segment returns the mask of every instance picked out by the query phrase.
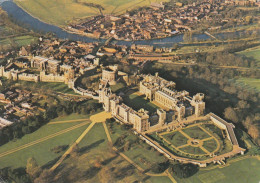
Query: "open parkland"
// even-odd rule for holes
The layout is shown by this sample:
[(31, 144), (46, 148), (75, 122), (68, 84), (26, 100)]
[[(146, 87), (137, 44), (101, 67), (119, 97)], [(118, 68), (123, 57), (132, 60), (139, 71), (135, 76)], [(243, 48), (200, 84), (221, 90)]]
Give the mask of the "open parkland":
[[(57, 177), (62, 172), (69, 167), (63, 165), (75, 166), (82, 171), (89, 168), (91, 163), (95, 163), (95, 159), (101, 159), (103, 166), (113, 166), (116, 162), (118, 166), (124, 168), (129, 167), (138, 173), (124, 177), (123, 181), (133, 181), (141, 177), (144, 182), (182, 182), (187, 183), (194, 182), (203, 183), (226, 182), (258, 182), (260, 178), (259, 174), (260, 168), (260, 160), (259, 156), (250, 156), (246, 154), (242, 156), (235, 157), (228, 159), (226, 165), (211, 165), (205, 168), (200, 168), (200, 172), (186, 179), (179, 179), (170, 174), (168, 170), (160, 174), (155, 174), (149, 171), (150, 167), (153, 163), (159, 163), (164, 161), (164, 157), (160, 155), (158, 157), (158, 152), (149, 150), (148, 145), (144, 143), (140, 143), (133, 146), (128, 150), (123, 152), (119, 151), (114, 145), (111, 151), (111, 145), (115, 143), (116, 139), (124, 134), (127, 134), (127, 139), (131, 141), (137, 141), (137, 137), (127, 129), (122, 128), (120, 124), (116, 122), (107, 124), (105, 120), (111, 118), (111, 114), (106, 112), (100, 112), (91, 116), (87, 115), (72, 114), (68, 116), (60, 117), (53, 120), (35, 132), (24, 136), (23, 138), (8, 143), (0, 147), (0, 168), (8, 167), (17, 168), (26, 166), (27, 158), (34, 157), (41, 166), (57, 172)], [(206, 127), (198, 123), (182, 129), (158, 134), (159, 137), (168, 143), (173, 147), (191, 154), (195, 153), (198, 156), (210, 153), (219, 149), (219, 143)], [(69, 155), (76, 144), (79, 148), (81, 153), (76, 161)], [(60, 145), (66, 145), (67, 149), (59, 153), (54, 153), (49, 150)], [(190, 140), (194, 137), (200, 140), (196, 145), (191, 144)], [(74, 170), (68, 174), (68, 181), (73, 174)], [(98, 181), (97, 176), (91, 178), (91, 181)]]

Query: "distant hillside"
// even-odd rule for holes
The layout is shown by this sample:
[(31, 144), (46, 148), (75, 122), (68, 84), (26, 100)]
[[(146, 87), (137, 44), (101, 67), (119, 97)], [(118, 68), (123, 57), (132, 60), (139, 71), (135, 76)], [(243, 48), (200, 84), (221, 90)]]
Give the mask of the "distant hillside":
[(167, 1), (169, 0), (14, 0), (15, 3), (21, 7), (26, 11), (35, 17), (41, 19), (42, 21), (60, 26), (66, 26), (69, 22), (77, 20), (85, 17), (97, 15), (102, 14), (100, 13), (107, 14), (113, 14), (117, 15), (136, 8), (144, 6), (149, 6), (152, 2), (156, 2)]

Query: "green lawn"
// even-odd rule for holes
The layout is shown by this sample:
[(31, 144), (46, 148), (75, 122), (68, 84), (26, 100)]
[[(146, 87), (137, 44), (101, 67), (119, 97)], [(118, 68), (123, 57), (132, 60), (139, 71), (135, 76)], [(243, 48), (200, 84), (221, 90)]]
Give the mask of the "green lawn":
[(241, 161), (231, 163), (229, 166), (222, 168), (218, 168), (211, 170), (203, 170), (203, 168), (196, 174), (189, 178), (185, 179), (179, 179), (175, 177), (177, 181), (177, 182), (186, 183), (258, 183), (260, 179), (260, 161), (256, 159), (252, 158), (247, 158), (249, 159), (239, 160)]
[(28, 45), (35, 40), (35, 37), (28, 35), (24, 35), (26, 36), (19, 36), (11, 38), (1, 39), (0, 40), (0, 45), (4, 45), (8, 46), (9, 44), (9, 47), (12, 41), (20, 47), (21, 46), (26, 46)]
[(151, 101), (147, 100), (142, 96), (136, 95), (137, 94), (132, 94), (130, 95), (129, 95), (125, 97), (124, 98), (124, 103), (129, 106), (136, 110), (140, 110), (138, 109), (144, 108), (144, 109), (149, 111), (150, 112), (156, 112), (156, 111), (159, 107), (149, 102)]
[(250, 48), (240, 52), (237, 52), (237, 54), (246, 56), (247, 57), (255, 59), (257, 62), (258, 60), (258, 68), (260, 65), (260, 46), (258, 46), (256, 47)]
[(180, 149), (182, 151), (190, 154), (194, 154), (199, 155), (206, 154), (201, 148), (197, 147), (187, 146), (188, 147), (184, 147)]
[(92, 152), (92, 148), (96, 150), (94, 151), (101, 151), (107, 148), (108, 142), (106, 134), (104, 130), (103, 124), (101, 123), (96, 123), (92, 128), (82, 140), (79, 144), (79, 148), (82, 150), (91, 150)]
[(159, 153), (147, 144), (143, 142), (139, 141), (138, 137), (133, 134), (129, 130), (125, 130), (121, 128), (120, 124), (114, 122), (112, 126), (112, 131), (115, 133), (111, 133), (111, 129), (110, 131), (111, 137), (114, 143), (117, 139), (117, 138), (123, 135), (127, 135), (126, 139), (125, 137), (125, 142), (129, 141), (131, 145), (129, 150), (122, 152), (141, 167), (144, 169), (149, 169), (154, 163), (158, 163), (163, 162), (166, 160), (164, 156), (160, 156), (160, 153)]
[(203, 147), (209, 151), (209, 152), (213, 152), (217, 147), (217, 142), (213, 139), (206, 141), (203, 142)]
[(51, 122), (62, 121), (71, 120), (82, 119), (86, 118), (87, 120), (90, 116), (91, 115), (87, 115), (72, 113), (74, 114), (67, 115), (69, 116), (61, 116), (52, 120), (51, 121)]
[(110, 86), (110, 87), (112, 91), (113, 93), (114, 91), (114, 93), (119, 91), (125, 87), (126, 85), (124, 83), (120, 82), (121, 83), (118, 83), (115, 85)]
[[(48, 23), (54, 24), (59, 26), (63, 26), (72, 21), (81, 18), (98, 15), (101, 14), (97, 8), (90, 7), (83, 4), (84, 2), (98, 4), (105, 8), (103, 11), (104, 14), (120, 14), (140, 6), (145, 6), (150, 5), (151, 2), (159, 2), (163, 0), (116, 0), (118, 1), (110, 0), (81, 0), (77, 1), (71, 0), (61, 0), (57, 1), (49, 0), (25, 0), (21, 1), (19, 0), (15, 0), (15, 3), (34, 16)], [(162, 1), (168, 1), (164, 0)]]
[[(34, 145), (24, 149), (0, 158), (0, 168), (5, 168), (3, 167), (11, 166), (15, 168), (23, 166), (26, 166), (27, 159), (33, 156), (41, 166), (53, 160), (61, 155), (63, 153), (56, 154), (50, 151), (50, 149), (56, 146), (61, 145), (69, 145), (74, 142), (87, 127), (89, 125), (86, 125), (71, 131), (55, 137), (47, 140), (38, 144)], [(73, 122), (75, 123), (55, 124), (49, 125), (45, 125), (36, 131), (30, 134), (24, 136), (20, 139), (15, 140), (17, 141), (12, 141), (6, 144), (1, 146), (0, 153), (6, 152), (7, 151), (18, 147), (36, 140), (42, 138), (78, 124), (83, 122)], [(77, 117), (76, 114), (74, 114), (64, 117), (60, 117), (53, 120), (53, 121), (57, 121), (83, 118), (83, 115)]]
[[(54, 160), (63, 154), (65, 152), (63, 152), (56, 154), (49, 150), (53, 148), (60, 145), (69, 145), (73, 143), (80, 135), (86, 128), (89, 125), (86, 125), (81, 127), (53, 138), (19, 151), (1, 158), (0, 159), (1, 162), (0, 167), (2, 168), (10, 166), (14, 168), (23, 167), (25, 167), (28, 158), (33, 157), (35, 158), (40, 166), (46, 165), (49, 162)], [(7, 149), (8, 149), (12, 146), (18, 147), (20, 145), (17, 145), (26, 142), (24, 141), (30, 140), (30, 142), (39, 138), (38, 134), (36, 131), (34, 134), (25, 136), (25, 137), (21, 139), (14, 142), (9, 143), (0, 148)], [(47, 136), (48, 130), (45, 129), (45, 136)], [(54, 127), (51, 124), (49, 128), (50, 128)], [(36, 135), (36, 138), (31, 137)]]
[(237, 85), (239, 85), (246, 88), (250, 90), (254, 90), (258, 92), (260, 92), (260, 79), (250, 78), (242, 78), (238, 79), (235, 81)]
[(149, 183), (147, 182), (155, 183), (172, 183), (172, 182), (169, 178), (165, 176), (166, 177), (157, 176), (155, 177), (151, 177), (147, 180), (150, 180), (146, 182)]
[(176, 132), (173, 132), (162, 136), (168, 141), (172, 143), (170, 144), (172, 144), (177, 147), (183, 145), (187, 144), (187, 140), (189, 140), (179, 132), (178, 131), (174, 131)]
[(186, 128), (182, 130), (182, 131), (188, 135), (192, 138), (197, 139), (204, 139), (210, 137), (209, 135), (200, 128), (197, 126), (193, 126), (195, 127)]
[(32, 88), (42, 89), (47, 90), (51, 90), (56, 92), (60, 92), (66, 94), (70, 94), (79, 95), (73, 91), (73, 90), (67, 87), (69, 86), (63, 83), (57, 82), (38, 82), (38, 83), (27, 81), (19, 81), (17, 82), (23, 85), (25, 85)]

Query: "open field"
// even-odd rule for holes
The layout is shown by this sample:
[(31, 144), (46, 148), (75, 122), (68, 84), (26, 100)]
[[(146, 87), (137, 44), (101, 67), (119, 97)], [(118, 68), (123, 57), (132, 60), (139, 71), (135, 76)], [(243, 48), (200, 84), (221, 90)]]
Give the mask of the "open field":
[(238, 79), (235, 81), (237, 85), (239, 85), (251, 90), (256, 90), (254, 91), (260, 92), (260, 79), (250, 78), (241, 78), (239, 79)]
[[(4, 38), (0, 39), (0, 45), (4, 47), (9, 47), (7, 48), (11, 47), (12, 44), (16, 44), (18, 47), (22, 46), (26, 46), (28, 45), (35, 40), (35, 37), (29, 35), (25, 35), (23, 36), (19, 36), (7, 38)], [(1, 34), (1, 30), (0, 32)]]
[[(101, 123), (96, 123), (90, 131), (86, 135), (78, 145), (78, 155), (75, 157), (71, 156), (64, 160), (61, 165), (56, 174), (56, 181), (62, 180), (66, 180), (67, 182), (71, 182), (76, 179), (80, 182), (84, 181), (91, 182), (102, 182), (103, 179), (109, 182), (132, 182), (136, 181), (147, 182), (159, 182), (170, 183), (170, 178), (161, 176), (155, 177), (147, 176), (143, 174), (118, 154), (113, 151), (110, 144), (107, 136), (104, 129), (105, 125)], [(113, 133), (112, 137), (115, 141), (114, 135), (119, 136), (123, 134), (129, 134), (127, 138), (133, 140), (137, 138), (134, 135), (130, 134), (128, 130), (123, 130), (120, 125), (114, 122), (113, 127)], [(133, 147), (133, 151), (129, 151), (131, 158), (134, 162), (138, 161), (139, 156), (143, 156), (148, 153), (142, 148)], [(156, 152), (153, 151), (154, 156), (150, 158), (157, 163), (161, 158), (160, 156), (158, 159)], [(139, 162), (139, 164), (144, 164), (143, 162)], [(128, 151), (123, 153), (127, 153)]]
[[(1, 146), (0, 151), (0, 164), (0, 168), (9, 167), (17, 168), (26, 166), (27, 159), (33, 156), (42, 167), (46, 165), (60, 156), (64, 152), (57, 153), (57, 154), (50, 151), (51, 148), (61, 145), (70, 145), (84, 130), (89, 124), (82, 125), (77, 128), (75, 126), (87, 121), (89, 116), (85, 115), (80, 115), (72, 114), (72, 115), (56, 118), (49, 123), (55, 122), (59, 122), (67, 120), (74, 120), (81, 119), (85, 118), (86, 120), (84, 121), (70, 123), (56, 124), (49, 125), (47, 124), (42, 127), (38, 130), (21, 138)], [(3, 155), (7, 152), (11, 152), (14, 149), (20, 148), (18, 147), (27, 147), (14, 152), (9, 154)], [(38, 139), (42, 139), (42, 141), (33, 145), (32, 143), (37, 141)], [(57, 133), (63, 131), (65, 133)]]
[(256, 47), (250, 48), (240, 52), (237, 52), (237, 54), (246, 56), (247, 57), (255, 59), (257, 62), (258, 60), (258, 67), (260, 67), (260, 46), (258, 46)]
[(220, 166), (216, 167), (211, 170), (206, 170), (207, 168), (203, 169), (203, 168), (196, 174), (186, 179), (180, 179), (176, 178), (177, 182), (186, 183), (229, 183), (233, 182), (240, 183), (258, 183), (260, 179), (260, 161), (254, 158), (249, 157), (245, 159), (243, 159), (242, 158), (244, 157), (239, 157), (235, 159), (237, 159), (241, 158), (242, 159), (242, 160), (236, 162), (232, 162), (226, 166), (222, 167)]
[(124, 98), (124, 102), (131, 107), (136, 110), (138, 110), (142, 108), (144, 108), (144, 109), (149, 111), (150, 112), (155, 112), (159, 107), (154, 104), (151, 103), (147, 98), (147, 100), (143, 97), (145, 96), (141, 96), (136, 93), (132, 93), (134, 94), (129, 95)]
[[(49, 0), (15, 0), (15, 3), (22, 7), (25, 11), (45, 22), (53, 24), (60, 26), (64, 26), (68, 23), (82, 18), (91, 16), (100, 15), (100, 11), (96, 8), (84, 5), (83, 3), (92, 3), (97, 5), (101, 5), (104, 9), (102, 14), (112, 14), (116, 15), (121, 14), (129, 10), (136, 9), (134, 8), (150, 5), (151, 2), (159, 2), (163, 0), (121, 0), (77, 0), (79, 1), (71, 0), (61, 0), (57, 1)], [(164, 0), (162, 1), (168, 1)]]

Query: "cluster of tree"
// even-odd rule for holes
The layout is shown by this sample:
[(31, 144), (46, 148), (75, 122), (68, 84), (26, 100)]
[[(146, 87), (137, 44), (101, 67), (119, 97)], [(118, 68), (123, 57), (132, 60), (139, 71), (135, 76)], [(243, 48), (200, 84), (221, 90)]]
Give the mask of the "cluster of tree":
[(91, 101), (76, 102), (74, 101), (65, 101), (59, 105), (57, 107), (55, 111), (58, 115), (68, 115), (73, 113), (84, 114), (92, 114), (102, 107), (102, 105), (91, 100)]
[[(53, 182), (54, 176), (54, 175), (50, 170), (46, 169), (42, 169), (38, 164), (36, 160), (32, 157), (27, 160), (26, 169), (25, 175), (29, 175), (30, 181), (31, 182), (38, 183), (42, 183)], [(26, 181), (25, 183), (27, 183)]]
[(197, 54), (190, 56), (193, 59), (198, 63), (203, 63), (208, 65), (225, 66), (229, 66), (246, 67), (250, 67), (252, 68), (256, 66), (257, 64), (257, 62), (253, 59), (248, 58), (239, 56), (228, 52), (227, 50), (220, 52), (206, 53), (208, 54), (203, 53)]
[(0, 170), (0, 182), (8, 182), (25, 183), (30, 183), (32, 182), (30, 178), (29, 174), (27, 174), (25, 168), (19, 168), (13, 169), (9, 167), (1, 169)]
[(74, 2), (87, 6), (99, 9), (100, 11), (106, 9), (104, 7), (99, 4), (94, 3), (90, 3), (82, 2), (78, 0), (74, 0)]
[[(256, 9), (251, 9), (250, 11), (237, 8), (233, 6), (223, 6), (221, 10), (218, 10), (218, 14), (211, 14), (211, 19), (207, 20), (208, 19), (204, 19), (198, 23), (194, 25), (193, 24), (193, 29), (198, 30), (208, 30), (208, 28), (213, 27), (221, 27), (221, 29), (233, 28), (234, 27), (251, 24), (257, 22), (257, 16), (258, 10)], [(227, 21), (222, 21), (224, 20), (229, 20)], [(228, 35), (232, 36), (231, 34)]]
[(170, 165), (171, 165), (169, 160), (167, 160), (167, 161), (159, 163), (156, 163), (151, 166), (151, 171), (154, 173), (158, 174), (162, 173), (167, 169), (168, 169)]
[(171, 170), (175, 176), (176, 175), (179, 178), (187, 178), (195, 174), (199, 171), (199, 167), (196, 165), (190, 163), (186, 164), (182, 164), (178, 163), (176, 164), (175, 164), (171, 166)]

